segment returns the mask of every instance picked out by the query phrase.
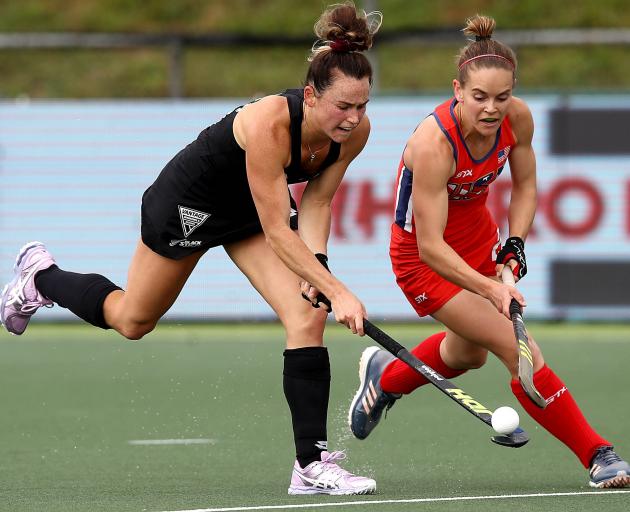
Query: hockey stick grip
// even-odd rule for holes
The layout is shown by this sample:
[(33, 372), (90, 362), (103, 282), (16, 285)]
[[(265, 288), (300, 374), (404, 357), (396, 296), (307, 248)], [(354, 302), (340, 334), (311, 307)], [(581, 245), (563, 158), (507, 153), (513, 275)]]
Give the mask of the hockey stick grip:
[(510, 303), (509, 311), (511, 316), (513, 315), (517, 315), (521, 316), (522, 314), (522, 308), (521, 306), (516, 299), (512, 299)]
[(406, 353), (407, 349), (396, 341), (367, 319), (363, 319), (364, 332), (371, 338), (392, 354), (404, 360), (406, 360), (399, 355)]
[[(512, 270), (508, 265), (504, 265), (501, 276), (503, 283), (509, 286), (515, 287), (515, 281), (514, 276)], [(511, 315), (517, 314), (522, 316), (522, 308), (516, 299), (513, 298), (510, 303), (509, 311)]]
[(509, 286), (515, 287), (515, 280), (511, 267), (508, 265), (504, 265), (501, 276), (502, 278), (503, 283)]

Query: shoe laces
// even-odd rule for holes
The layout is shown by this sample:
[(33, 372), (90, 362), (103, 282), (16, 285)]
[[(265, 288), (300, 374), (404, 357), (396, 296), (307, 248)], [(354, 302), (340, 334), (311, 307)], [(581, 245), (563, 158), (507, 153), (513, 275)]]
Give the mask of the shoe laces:
[(602, 466), (607, 466), (618, 462), (622, 462), (622, 460), (614, 451), (612, 446), (607, 446), (598, 449), (591, 465), (591, 466), (596, 463)]
[(351, 473), (339, 466), (335, 461), (340, 461), (346, 459), (347, 455), (344, 451), (333, 451), (324, 456), (321, 462), (316, 463), (322, 470), (322, 472), (327, 472), (333, 475), (337, 476), (351, 475)]
[(394, 405), (398, 399), (402, 395), (395, 396), (394, 394), (385, 392), (383, 391), (384, 394), (390, 399), (387, 404), (384, 413), (384, 417), (386, 420), (388, 412)]
[(16, 299), (12, 304), (16, 304), (20, 306), (18, 311), (22, 314), (27, 315), (32, 315), (39, 308), (43, 306), (51, 309), (54, 305), (48, 302), (32, 301), (20, 302)]

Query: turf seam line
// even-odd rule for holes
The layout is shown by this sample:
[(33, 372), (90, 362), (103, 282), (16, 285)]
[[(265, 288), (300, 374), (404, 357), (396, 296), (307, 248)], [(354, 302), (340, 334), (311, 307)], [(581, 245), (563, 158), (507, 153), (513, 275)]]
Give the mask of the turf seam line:
[(449, 497), (385, 500), (370, 500), (324, 503), (294, 504), (278, 505), (256, 506), (245, 506), (239, 507), (217, 508), (191, 509), (173, 511), (162, 511), (165, 512), (229, 512), (248, 511), (271, 510), (287, 510), (291, 509), (329, 507), (354, 505), (389, 504), (414, 503), (426, 503), (456, 501), (465, 501), (499, 499), (530, 498), (543, 497), (558, 497), (587, 496), (592, 495), (602, 497), (609, 495), (622, 494), (630, 494), (630, 490), (604, 490), (602, 491), (587, 491), (555, 493), (518, 494), (502, 495), (492, 495)]
[(202, 444), (217, 444), (217, 439), (197, 438), (191, 439), (157, 439), (153, 440), (149, 439), (145, 440), (132, 440), (128, 441), (128, 445), (179, 445)]

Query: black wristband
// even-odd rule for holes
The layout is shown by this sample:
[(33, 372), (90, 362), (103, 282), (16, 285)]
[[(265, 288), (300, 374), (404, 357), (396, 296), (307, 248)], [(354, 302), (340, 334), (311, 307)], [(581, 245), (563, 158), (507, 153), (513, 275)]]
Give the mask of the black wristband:
[(514, 259), (517, 264), (513, 271), (514, 275), (520, 279), (526, 275), (527, 271), (527, 267), (524, 248), (524, 241), (519, 237), (515, 236), (507, 239), (505, 243), (497, 255), (496, 262), (499, 264), (506, 264), (510, 259)]
[(510, 243), (516, 246), (522, 251), (524, 251), (524, 243), (523, 239), (517, 236), (512, 236), (514, 237), (511, 237), (506, 240), (506, 244)]
[(316, 253), (314, 254), (318, 261), (330, 272), (330, 270), (328, 264), (328, 258), (326, 254), (320, 253)]

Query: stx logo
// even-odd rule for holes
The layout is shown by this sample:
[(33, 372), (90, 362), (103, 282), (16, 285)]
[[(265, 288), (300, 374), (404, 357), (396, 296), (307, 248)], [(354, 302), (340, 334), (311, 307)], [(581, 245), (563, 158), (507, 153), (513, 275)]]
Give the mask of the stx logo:
[(473, 171), (471, 170), (463, 170), (465, 171), (461, 171), (455, 176), (456, 180), (458, 178), (468, 177), (473, 175)]
[(492, 415), (491, 411), (468, 395), (464, 393), (461, 389), (453, 388), (455, 389), (446, 389), (446, 393), (447, 392), (454, 398), (463, 404), (471, 410), (477, 413), (483, 413)]
[(546, 400), (547, 405), (551, 404), (554, 400), (558, 398), (563, 394), (568, 391), (566, 387), (563, 386), (560, 390), (555, 393), (548, 398)]
[(423, 293), (415, 297), (414, 299), (416, 303), (420, 304), (427, 300), (428, 298), (426, 292)]

